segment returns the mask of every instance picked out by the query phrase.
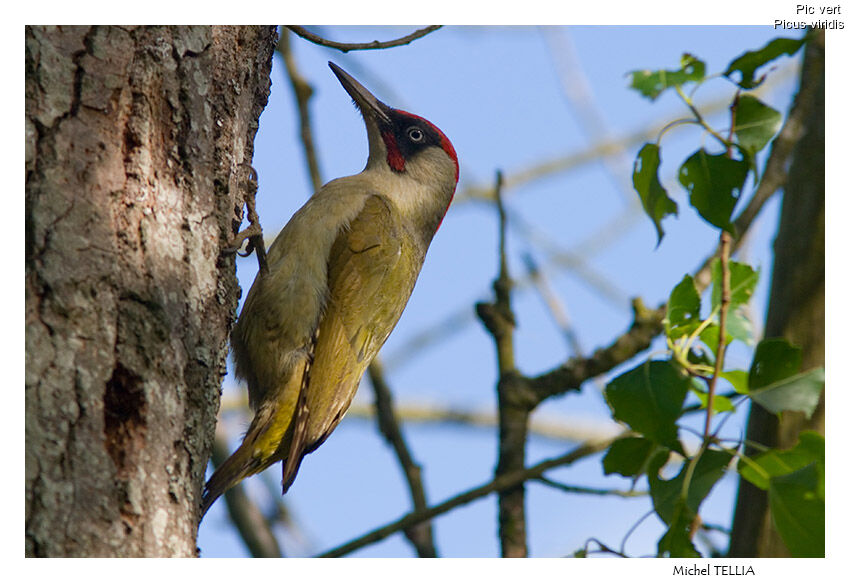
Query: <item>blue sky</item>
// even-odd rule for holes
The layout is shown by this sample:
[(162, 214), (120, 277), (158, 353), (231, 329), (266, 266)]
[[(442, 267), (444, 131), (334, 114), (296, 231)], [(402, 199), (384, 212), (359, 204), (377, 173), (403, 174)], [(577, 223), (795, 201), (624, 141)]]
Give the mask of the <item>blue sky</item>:
[[(497, 267), (496, 215), (492, 205), (462, 196), (472, 186), (491, 185), (497, 169), (509, 180), (543, 161), (577, 155), (603, 140), (616, 140), (681, 117), (686, 110), (671, 93), (652, 103), (628, 88), (627, 72), (638, 69), (676, 68), (682, 52), (691, 52), (707, 62), (709, 73), (720, 73), (737, 54), (761, 47), (779, 34), (770, 27), (496, 27), (448, 26), (406, 47), (344, 54), (291, 38), (299, 69), (316, 90), (310, 109), (324, 181), (361, 171), (366, 159), (366, 136), (360, 116), (326, 64), (332, 59), (388, 104), (422, 115), (440, 127), (453, 143), (461, 163), (458, 195), (433, 243), (409, 306), (382, 352), (397, 404), (433, 404), (483, 412), (495, 410), (496, 368), (492, 341), (473, 315), (474, 302), (488, 299)], [(666, 238), (656, 250), (654, 228), (646, 217), (627, 218), (638, 196), (628, 189), (633, 158), (643, 142), (624, 142), (622, 156), (588, 163), (505, 190), (509, 219), (509, 261), (514, 278), (524, 277), (523, 254), (529, 253), (543, 266), (547, 279), (568, 313), (583, 352), (608, 344), (630, 324), (629, 298), (639, 296), (650, 306), (659, 304), (686, 272), (693, 271), (716, 244), (716, 233), (695, 216), (674, 176), (685, 155), (708, 142), (698, 130), (678, 129), (667, 133), (662, 144), (662, 180), (679, 204), (679, 217), (665, 220)], [(307, 457), (285, 502), (303, 531), (301, 541), (281, 533), (285, 553), (314, 555), (394, 519), (410, 510), (409, 497), (394, 458), (371, 421), (348, 416), (321, 449)], [(275, 56), (271, 99), (261, 118), (253, 162), (259, 176), (258, 209), (266, 236), (276, 232), (312, 193), (300, 145), (294, 99), (280, 59)], [(538, 484), (528, 485), (528, 529), (531, 556), (556, 557), (572, 553), (593, 536), (617, 548), (626, 531), (650, 508), (649, 500), (566, 494)], [(415, 458), (422, 464), (429, 502), (438, 502), (491, 479), (496, 457), (496, 429), (410, 423), (403, 429)], [(515, 293), (517, 363), (523, 374), (538, 374), (563, 363), (572, 353), (537, 292), (530, 289)], [(436, 546), (443, 557), (498, 557), (495, 497), (488, 497), (435, 520)], [(580, 393), (548, 400), (534, 415), (578, 427), (611, 428), (610, 415), (597, 387), (589, 382)], [(746, 260), (762, 271), (754, 312), (758, 330), (763, 317), (778, 204), (768, 204), (746, 250)], [(198, 545), (204, 556), (247, 556), (228, 524), (222, 502), (218, 502), (201, 525)], [(598, 455), (549, 475), (570, 485), (625, 488), (628, 482), (603, 476)], [(762, 99), (784, 113), (792, 98), (795, 59), (782, 59)], [(389, 39), (409, 33), (414, 27), (318, 27), (319, 34), (340, 41)], [(702, 508), (706, 522), (729, 526), (736, 484), (728, 479), (721, 482)], [(625, 551), (632, 555), (653, 554), (663, 528), (650, 516), (631, 535)], [(440, 342), (409, 352), (405, 343), (456, 313), (462, 319)], [(400, 534), (355, 553), (364, 557), (407, 557), (413, 551)], [(528, 464), (566, 452), (574, 442), (533, 437), (527, 451)], [(697, 107), (732, 97), (732, 84), (717, 78), (696, 92)], [(279, 465), (248, 481), (249, 492), (268, 505), (266, 479), (277, 489)], [(585, 272), (551, 265), (551, 248), (581, 255)], [(254, 257), (236, 263), (244, 296), (255, 274)], [(571, 91), (582, 87), (592, 108), (579, 110), (565, 97), (564, 82)], [(230, 415), (224, 420), (235, 440), (247, 426), (248, 418)], [(742, 415), (723, 426), (727, 437), (740, 435)], [(739, 348), (729, 355), (738, 366), (747, 367), (747, 351)], [(371, 403), (371, 388), (364, 380), (356, 400)], [(242, 389), (227, 380), (225, 397), (236, 397)], [(532, 225), (535, 238), (526, 237), (521, 224)], [(724, 129), (722, 114), (708, 118)]]

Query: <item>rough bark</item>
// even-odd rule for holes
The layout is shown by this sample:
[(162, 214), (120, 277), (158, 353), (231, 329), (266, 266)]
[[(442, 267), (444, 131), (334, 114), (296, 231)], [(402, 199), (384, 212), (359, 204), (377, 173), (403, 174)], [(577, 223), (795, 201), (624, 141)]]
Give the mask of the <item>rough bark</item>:
[[(774, 246), (774, 263), (765, 337), (783, 337), (802, 348), (802, 371), (824, 365), (825, 301), (824, 275), (825, 271), (825, 190), (824, 35), (822, 30), (812, 36), (807, 46), (797, 103), (809, 108), (804, 120), (803, 134), (796, 146), (784, 191), (779, 227)], [(788, 556), (788, 552), (773, 524), (768, 508), (767, 493), (741, 479), (728, 555), (735, 557), (769, 557)], [(797, 442), (800, 431), (808, 428), (824, 433), (824, 399), (822, 395), (819, 407), (809, 421), (797, 413), (784, 413), (781, 420), (753, 403), (748, 421), (747, 440), (786, 450)]]
[(239, 296), (233, 257), (221, 254), (240, 224), (258, 118), (267, 100), (275, 32), (273, 27), (26, 27), (26, 496), (25, 551), (28, 556), (194, 556), (201, 486), (212, 445), (227, 338)]

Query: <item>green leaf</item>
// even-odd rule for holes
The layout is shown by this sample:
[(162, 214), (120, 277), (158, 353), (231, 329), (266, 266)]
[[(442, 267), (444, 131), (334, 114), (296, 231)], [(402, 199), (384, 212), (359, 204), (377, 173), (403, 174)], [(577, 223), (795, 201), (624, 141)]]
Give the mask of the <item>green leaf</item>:
[(764, 65), (783, 55), (793, 55), (805, 43), (805, 38), (798, 39), (788, 38), (778, 38), (771, 41), (764, 47), (756, 51), (750, 51), (743, 54), (730, 63), (724, 75), (734, 82), (731, 77), (733, 73), (740, 72), (741, 80), (736, 82), (742, 89), (753, 89), (763, 82), (766, 75), (763, 75), (757, 79), (755, 77), (757, 70)]
[(814, 463), (790, 473), (771, 478), (768, 490), (768, 497), (771, 514), (779, 534), (794, 557), (825, 557), (825, 499), (823, 495), (823, 476)]
[(756, 348), (751, 365), (749, 375), (749, 386), (751, 391), (765, 387), (796, 374), (800, 370), (802, 356), (801, 349), (791, 344), (787, 340), (780, 338), (763, 339)]
[[(727, 313), (727, 323), (725, 343), (728, 346), (733, 340), (738, 339), (750, 346), (753, 342), (753, 336), (752, 325), (747, 317), (739, 310), (732, 310)], [(716, 324), (711, 324), (704, 329), (700, 334), (700, 338), (709, 348), (716, 355), (719, 337), (719, 326)]]
[[(750, 266), (744, 263), (729, 261), (730, 279), (730, 311), (740, 306), (747, 304), (752, 296), (758, 283), (759, 273)], [(712, 287), (711, 302), (712, 310), (720, 306), (722, 298), (722, 267), (720, 259), (714, 259), (710, 264)]]
[(690, 203), (706, 221), (717, 227), (732, 232), (731, 218), (749, 171), (749, 167), (746, 161), (729, 158), (725, 154), (711, 155), (701, 148), (683, 163), (679, 172), (679, 180), (689, 193)]
[(700, 315), (701, 301), (693, 280), (690, 275), (685, 275), (681, 282), (673, 289), (667, 303), (667, 316), (665, 321), (666, 333), (672, 340), (691, 333), (701, 324)]
[(803, 412), (807, 417), (811, 417), (818, 404), (824, 385), (824, 368), (817, 368), (797, 375), (801, 365), (801, 350), (784, 339), (763, 339), (756, 348), (749, 374), (748, 382), (750, 391), (750, 397), (757, 403), (769, 411), (777, 414), (787, 410)]
[[(723, 395), (715, 394), (713, 404), (713, 411), (717, 413), (729, 411), (735, 411), (734, 405), (729, 398)], [(708, 398), (708, 393), (704, 391), (693, 391), (696, 396), (699, 400), (701, 404), (701, 408), (703, 409), (707, 408)]]
[[(705, 345), (710, 349), (716, 356), (719, 338), (719, 328), (717, 324), (710, 324), (701, 331), (700, 338)], [(727, 345), (734, 339), (727, 333), (725, 341)]]
[(748, 379), (748, 371), (739, 370), (723, 371), (720, 376), (729, 382), (737, 393), (742, 394), (748, 394), (749, 390)]
[(626, 477), (638, 476), (643, 472), (649, 458), (654, 451), (655, 445), (651, 440), (641, 437), (624, 437), (613, 442), (606, 453), (602, 461), (605, 475), (616, 473)]
[(697, 558), (701, 556), (693, 544), (691, 538), (692, 517), (685, 506), (684, 502), (680, 500), (677, 504), (672, 521), (667, 531), (658, 542), (657, 549), (658, 557), (668, 556), (672, 558)]
[(685, 495), (684, 489), (690, 460), (686, 460), (677, 476), (670, 480), (664, 480), (657, 476), (657, 471), (647, 473), (650, 487), (650, 493), (655, 511), (664, 522), (669, 525), (674, 521), (678, 502), (685, 499), (690, 519), (697, 513), (701, 503), (710, 492), (716, 482), (723, 476), (726, 467), (732, 459), (732, 455), (724, 451), (707, 449), (702, 454), (697, 462), (693, 472)]
[(690, 385), (689, 378), (681, 373), (668, 361), (647, 361), (622, 374), (610, 382), (605, 389), (605, 396), (615, 418), (629, 425), (632, 429), (657, 443), (678, 451), (682, 448), (677, 440), (678, 431), (676, 422), (682, 412), (682, 407)]
[(705, 63), (694, 56), (686, 53), (681, 57), (681, 68), (677, 70), (662, 70), (652, 71), (648, 70), (634, 71), (630, 72), (631, 80), (630, 87), (636, 90), (649, 99), (654, 100), (664, 91), (671, 87), (680, 86), (689, 82), (701, 81), (705, 75)]
[(683, 500), (679, 500), (676, 505), (669, 528), (658, 541), (658, 557), (668, 556), (672, 558), (696, 558), (701, 556), (692, 542), (691, 529), (693, 522), (693, 516), (686, 506)]
[[(765, 387), (756, 390), (751, 387), (750, 395), (751, 399), (772, 413), (778, 414), (784, 411), (800, 411), (809, 419), (816, 409), (825, 383), (823, 368), (817, 368), (806, 372), (780, 380)], [(752, 375), (749, 380), (752, 384)]]
[(739, 97), (736, 104), (732, 106), (734, 110), (734, 130), (740, 146), (752, 154), (756, 153), (767, 145), (779, 129), (781, 124), (782, 116), (778, 111), (766, 105), (756, 98), (750, 95), (744, 95)]
[[(753, 332), (752, 325), (741, 308), (748, 303), (758, 283), (759, 273), (746, 264), (730, 261), (729, 265), (730, 277), (730, 301), (726, 323), (726, 337), (725, 341), (727, 345), (734, 339), (738, 339), (749, 345), (753, 344)], [(712, 291), (711, 296), (712, 310), (717, 309), (721, 303), (722, 293), (722, 272), (720, 259), (714, 259), (711, 264)], [(719, 328), (713, 325), (706, 328), (700, 335), (703, 342), (716, 354), (719, 332)]]
[(661, 220), (669, 215), (678, 215), (678, 206), (668, 195), (658, 178), (658, 170), (660, 163), (660, 152), (657, 144), (645, 143), (636, 157), (632, 179), (634, 187), (638, 193), (643, 207), (646, 213), (653, 222), (656, 229), (659, 245), (664, 235), (661, 225)]
[(726, 331), (728, 335), (735, 339), (741, 340), (748, 345), (753, 345), (753, 329), (752, 324), (749, 319), (739, 307), (728, 311), (726, 325)]
[(805, 431), (800, 434), (798, 442), (793, 448), (786, 450), (770, 450), (750, 459), (741, 459), (738, 464), (738, 472), (745, 479), (762, 490), (768, 490), (770, 478), (776, 477), (788, 474), (813, 463), (817, 464), (821, 471), (825, 466), (825, 442), (824, 437), (813, 431)]

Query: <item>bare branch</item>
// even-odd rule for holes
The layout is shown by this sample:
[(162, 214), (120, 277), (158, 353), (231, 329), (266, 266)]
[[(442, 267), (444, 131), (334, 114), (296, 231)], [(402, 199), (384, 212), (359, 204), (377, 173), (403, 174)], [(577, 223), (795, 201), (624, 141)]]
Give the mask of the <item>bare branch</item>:
[[(511, 282), (508, 270), (506, 243), (506, 213), (501, 195), (502, 185), (502, 173), (497, 171), (495, 191), (495, 198), (499, 219), (499, 274), (493, 285), (495, 296), (494, 303), (478, 303), (475, 310), (482, 322), (493, 337), (497, 354), (499, 379), (497, 385), (499, 424), (499, 458), (495, 474), (496, 478), (525, 467), (525, 447), (528, 436), (529, 415), (534, 404), (527, 397), (528, 391), (525, 378), (518, 373), (515, 366), (513, 335), (515, 320), (511, 305)], [(520, 482), (510, 489), (499, 492), (499, 534), (503, 557), (527, 557), (524, 483)]]
[(575, 356), (582, 356), (583, 352), (576, 331), (571, 322), (565, 305), (557, 296), (549, 283), (548, 279), (530, 253), (525, 253), (523, 257), (530, 279), (548, 310), (553, 320), (563, 335), (568, 347)]
[[(558, 27), (540, 27), (548, 46), (548, 53), (555, 66), (564, 96), (575, 113), (574, 118), (589, 140), (596, 141), (608, 137), (611, 133), (602, 111), (598, 106), (598, 101), (593, 94), (592, 87), (578, 56), (568, 28)], [(627, 158), (625, 146), (600, 159), (608, 176), (625, 202), (630, 205), (635, 202), (630, 176), (631, 172), (631, 161)]]
[(290, 25), (286, 25), (287, 28), (297, 35), (306, 40), (315, 44), (326, 47), (335, 49), (345, 53), (356, 50), (370, 50), (391, 48), (406, 45), (417, 39), (425, 36), (439, 29), (443, 25), (433, 25), (417, 30), (410, 34), (400, 38), (388, 41), (374, 41), (363, 43), (345, 43), (329, 40), (312, 33), (302, 26)]
[[(805, 128), (805, 117), (811, 109), (811, 91), (800, 91), (781, 130), (772, 143), (770, 153), (760, 180), (755, 192), (747, 205), (740, 213), (733, 224), (736, 236), (732, 242), (731, 253), (735, 252), (741, 244), (747, 232), (765, 204), (786, 182), (789, 162), (795, 146), (799, 140)], [(695, 281), (700, 289), (707, 287), (710, 279), (709, 265), (719, 254), (719, 250), (706, 259), (695, 277)]]
[(369, 545), (380, 541), (395, 533), (419, 523), (436, 517), (493, 493), (513, 488), (526, 481), (536, 479), (551, 469), (570, 464), (606, 449), (615, 439), (585, 443), (562, 456), (546, 460), (531, 467), (499, 476), (490, 482), (457, 495), (435, 506), (423, 510), (410, 513), (393, 522), (369, 532), (349, 542), (325, 552), (319, 557), (341, 557)]
[[(563, 173), (598, 161), (655, 138), (660, 130), (669, 122), (671, 115), (667, 114), (655, 123), (627, 134), (602, 139), (589, 147), (550, 159), (516, 172), (507, 172), (504, 177), (503, 194), (507, 196), (511, 190), (559, 173)], [(453, 202), (453, 206), (474, 200), (492, 201), (494, 196), (493, 187), (489, 184), (473, 184), (467, 186), (457, 193)], [(775, 87), (796, 75), (796, 69), (792, 67), (783, 67), (770, 76), (766, 82), (751, 94), (756, 95), (763, 95)], [(708, 116), (714, 113), (727, 110), (729, 105), (728, 99), (719, 99), (699, 106), (703, 115)]]
[(723, 370), (724, 357), (726, 346), (726, 331), (729, 307), (731, 300), (730, 284), (731, 274), (729, 266), (730, 257), (731, 237), (728, 232), (722, 231), (720, 241), (722, 278), (721, 287), (721, 299), (718, 332), (718, 342), (716, 354), (714, 373), (709, 380), (704, 433), (704, 443), (703, 447), (707, 447), (711, 437), (710, 427), (716, 391), (717, 382)]
[[(375, 395), (375, 408), (379, 429), (389, 444), (393, 447), (406, 479), (415, 511), (427, 509), (427, 501), (421, 476), (421, 466), (415, 462), (405, 441), (393, 406), (391, 391), (385, 379), (380, 361), (376, 358), (369, 367), (368, 371)], [(430, 522), (423, 522), (405, 529), (405, 535), (414, 547), (419, 557), (436, 557), (437, 555)]]
[(314, 190), (318, 190), (323, 184), (319, 167), (318, 158), (314, 145), (311, 118), (309, 112), (309, 101), (313, 94), (313, 88), (299, 72), (291, 48), (288, 31), (284, 30), (281, 35), (276, 49), (283, 59), (296, 100), (299, 116), (300, 134), (308, 170)]
[[(562, 441), (578, 442), (606, 440), (620, 432), (622, 428), (609, 418), (602, 418), (590, 415), (585, 416), (571, 415), (537, 414), (531, 416), (529, 424), (529, 434), (539, 438)], [(489, 430), (498, 426), (498, 416), (494, 410), (465, 410), (436, 404), (404, 403), (395, 406), (395, 415), (407, 425), (413, 424), (430, 425), (454, 425), (466, 428), (481, 428)], [(372, 419), (375, 415), (374, 407), (370, 404), (361, 404), (354, 402), (346, 414), (346, 419)], [(693, 405), (693, 411), (700, 410), (698, 405)]]
[(662, 332), (662, 320), (666, 312), (666, 305), (653, 309), (647, 308), (640, 299), (635, 299), (632, 306), (633, 312), (633, 323), (629, 330), (623, 334), (607, 347), (598, 349), (588, 358), (572, 358), (558, 368), (533, 378), (529, 379), (529, 385), (538, 403), (551, 396), (574, 390), (579, 390), (584, 382), (609, 371), (618, 365), (632, 358), (649, 347), (654, 337)]
[[(669, 119), (667, 115), (663, 120), (630, 134), (601, 141), (585, 150), (554, 159), (503, 177), (503, 193), (512, 188), (517, 188), (555, 173), (565, 172), (616, 154), (626, 148), (653, 138)], [(585, 261), (616, 239), (615, 235), (622, 232), (644, 216), (636, 202), (603, 227), (592, 237), (577, 244), (571, 252), (553, 253), (542, 265), (555, 264), (574, 271), (612, 302), (620, 301), (622, 293), (589, 267)], [(784, 170), (792, 147), (800, 133), (801, 121), (793, 112), (774, 143), (760, 183), (753, 197), (734, 222), (738, 236), (733, 242), (732, 252), (736, 250), (764, 204), (784, 181)], [(421, 331), (386, 358), (387, 367), (392, 368), (401, 365), (408, 357), (460, 330), (474, 319), (468, 308), (461, 308), (433, 326)], [(475, 200), (493, 200), (493, 186), (472, 184), (456, 194), (454, 205)], [(775, 72), (757, 92), (761, 94), (790, 78), (796, 72), (790, 67), (785, 67)], [(696, 272), (695, 280), (699, 289), (705, 289), (709, 283), (709, 264), (717, 255), (713, 254), (707, 258)], [(705, 115), (728, 109), (728, 99), (710, 102), (701, 108)], [(512, 216), (512, 225), (527, 235), (531, 233), (522, 220), (521, 215)], [(529, 277), (515, 281), (516, 290), (527, 288), (531, 283)]]
[(541, 476), (534, 481), (536, 481), (567, 493), (585, 494), (603, 496), (614, 496), (626, 498), (631, 497), (639, 497), (646, 496), (649, 492), (634, 490), (624, 490), (612, 489), (594, 488), (564, 484), (554, 480)]

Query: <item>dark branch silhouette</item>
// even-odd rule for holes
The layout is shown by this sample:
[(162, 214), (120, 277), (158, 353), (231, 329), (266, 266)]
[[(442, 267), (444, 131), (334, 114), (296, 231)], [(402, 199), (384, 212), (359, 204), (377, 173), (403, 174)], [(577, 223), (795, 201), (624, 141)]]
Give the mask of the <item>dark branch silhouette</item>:
[(406, 45), (417, 39), (423, 37), (440, 28), (443, 25), (433, 25), (417, 30), (410, 34), (400, 38), (388, 41), (374, 41), (363, 43), (345, 43), (329, 40), (312, 33), (302, 26), (290, 25), (285, 26), (295, 34), (306, 40), (318, 45), (339, 50), (344, 53), (357, 50), (370, 50), (391, 48)]

